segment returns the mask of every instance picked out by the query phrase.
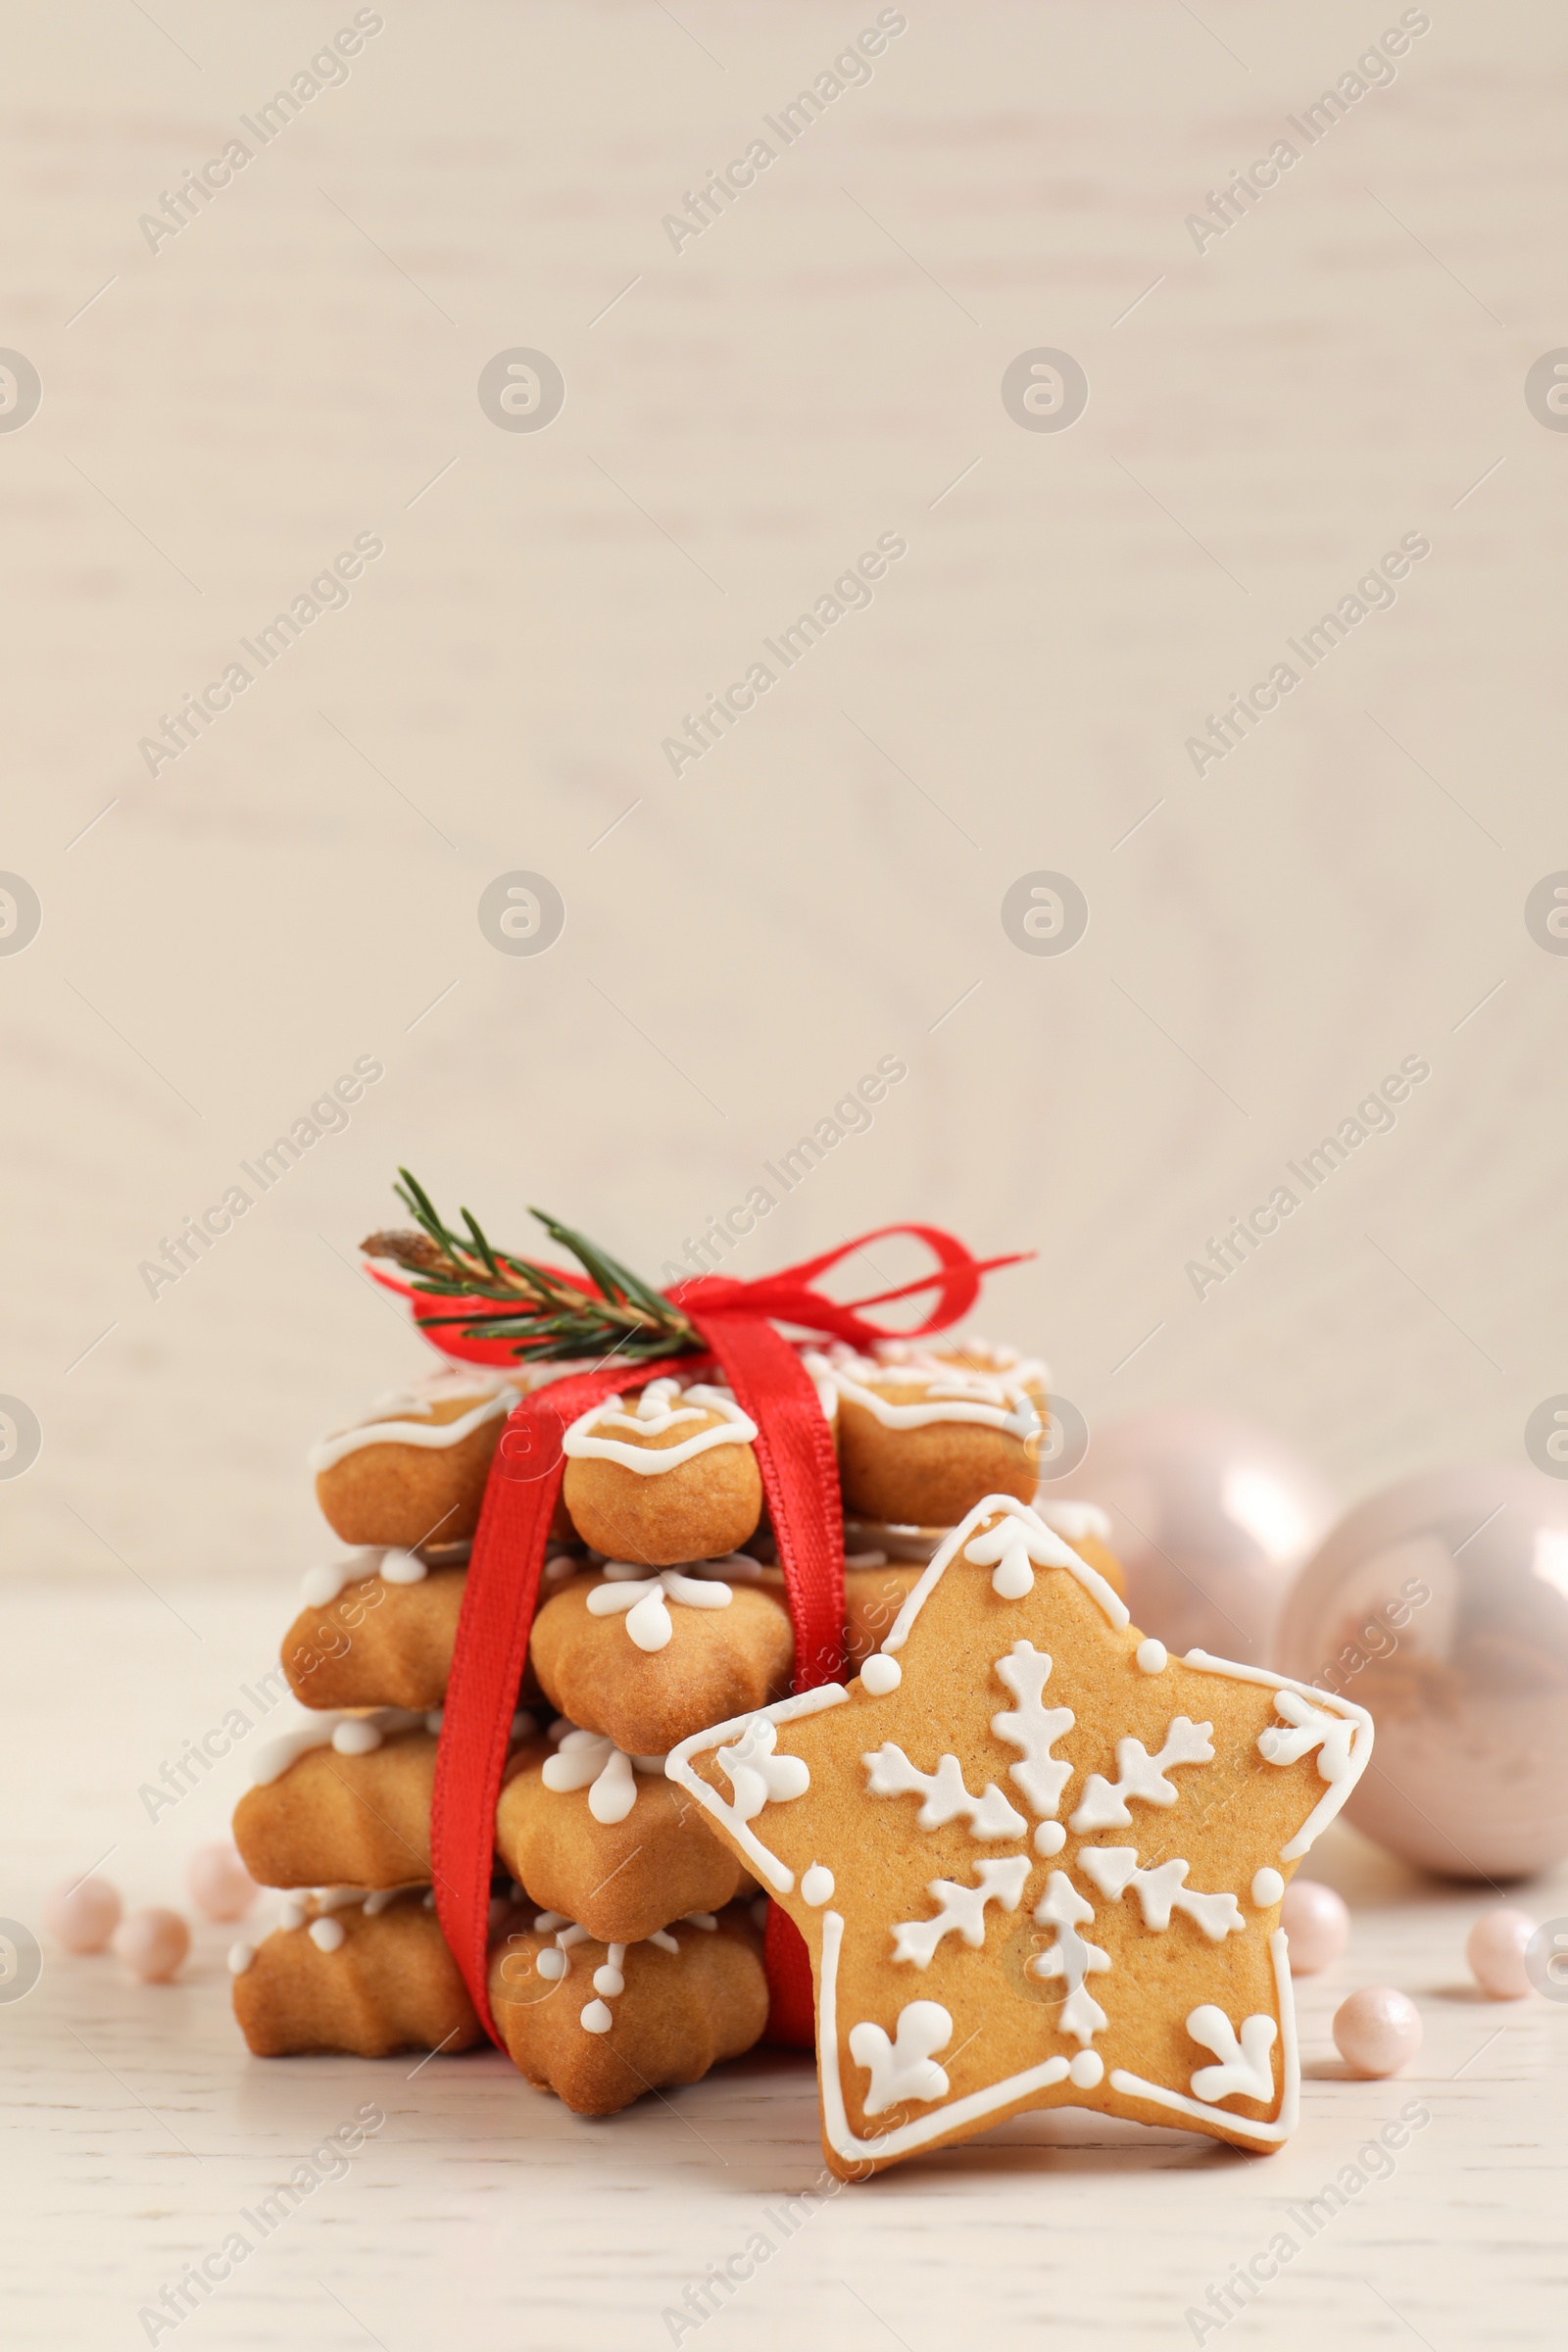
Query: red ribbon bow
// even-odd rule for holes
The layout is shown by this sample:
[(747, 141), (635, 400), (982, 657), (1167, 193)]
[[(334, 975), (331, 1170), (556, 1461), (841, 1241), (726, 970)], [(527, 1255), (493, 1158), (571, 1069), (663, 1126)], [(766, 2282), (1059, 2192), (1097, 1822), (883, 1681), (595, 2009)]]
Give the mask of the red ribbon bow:
[[(795, 1687), (799, 1691), (838, 1678), (843, 1666), (845, 1549), (833, 1442), (810, 1377), (775, 1322), (865, 1347), (881, 1338), (924, 1336), (947, 1328), (971, 1311), (984, 1274), (1032, 1252), (977, 1260), (953, 1235), (927, 1225), (900, 1224), (874, 1230), (819, 1256), (751, 1282), (710, 1273), (674, 1285), (667, 1296), (694, 1323), (740, 1404), (758, 1426), (756, 1449), (796, 1636)], [(498, 1443), (472, 1547), (443, 1717), (432, 1808), (432, 1872), (440, 1925), (487, 2032), (500, 2043), (487, 1995), (487, 1955), (495, 1815), (548, 1539), (564, 1466), (561, 1441), (569, 1423), (612, 1394), (632, 1392), (673, 1367), (691, 1371), (702, 1360), (688, 1354), (630, 1364), (604, 1363), (551, 1383), (518, 1400)], [(777, 1905), (770, 1908), (766, 1954), (770, 1991), (769, 2039), (809, 2048), (814, 2038), (813, 1996), (806, 1945)], [(813, 1280), (866, 1246), (895, 1234), (924, 1240), (939, 1262), (937, 1272), (846, 1305), (812, 1289)], [(406, 1297), (427, 1339), (464, 1361), (516, 1362), (509, 1342), (463, 1337), (459, 1326), (430, 1324), (455, 1306), (371, 1264), (372, 1277)], [(927, 1319), (897, 1335), (866, 1319), (863, 1311), (930, 1289), (939, 1294)], [(476, 1300), (473, 1321), (483, 1323), (486, 1307)]]

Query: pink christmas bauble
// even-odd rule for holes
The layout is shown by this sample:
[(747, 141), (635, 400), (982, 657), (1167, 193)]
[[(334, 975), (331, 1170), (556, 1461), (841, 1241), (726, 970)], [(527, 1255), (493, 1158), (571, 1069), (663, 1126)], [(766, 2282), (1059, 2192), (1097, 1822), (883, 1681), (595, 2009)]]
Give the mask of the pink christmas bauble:
[(68, 1951), (80, 1954), (102, 1952), (122, 1916), (122, 1897), (110, 1882), (91, 1876), (57, 1887), (45, 1900), (43, 1914), (45, 1927)]
[(1343, 2059), (1357, 2075), (1377, 2079), (1395, 2074), (1414, 2059), (1422, 2046), (1423, 2031), (1417, 2007), (1403, 1991), (1387, 1985), (1361, 1988), (1343, 2002), (1333, 2021), (1333, 2036)]
[(186, 1870), (186, 1888), (199, 1911), (213, 1922), (231, 1923), (244, 1917), (259, 1891), (233, 1845), (227, 1841), (202, 1846), (191, 1855)]
[(1087, 1458), (1072, 1472), (1072, 1494), (1103, 1506), (1112, 1519), (1111, 1548), (1127, 1569), (1127, 1597), (1134, 1621), (1178, 1655), (1194, 1645), (1244, 1663), (1273, 1665), (1278, 1616), (1298, 1568), (1331, 1526), (1338, 1507), (1331, 1490), (1308, 1461), (1288, 1445), (1243, 1422), (1197, 1411), (1159, 1411), (1113, 1424), (1096, 1433)]
[(1342, 1897), (1331, 1887), (1313, 1879), (1298, 1877), (1290, 1882), (1282, 1898), (1280, 1922), (1289, 1938), (1289, 1958), (1293, 1977), (1317, 1974), (1345, 1951), (1349, 1937), (1349, 1913)]
[(1466, 1957), (1472, 1973), (1482, 1989), (1494, 1998), (1520, 1998), (1533, 1989), (1524, 1955), (1539, 1923), (1521, 1910), (1500, 1906), (1484, 1913), (1472, 1927), (1466, 1945)]
[(111, 1941), (115, 1956), (146, 1983), (157, 1983), (171, 1980), (188, 1953), (191, 1933), (182, 1916), (167, 1908), (150, 1907), (128, 1914), (117, 1929)]
[(1534, 1873), (1568, 1853), (1568, 1487), (1526, 1466), (1456, 1465), (1407, 1479), (1353, 1508), (1301, 1572), (1281, 1623), (1281, 1666), (1371, 1710), (1377, 1731), (1374, 1759), (1345, 1808), (1353, 1826), (1408, 1862), (1448, 1877), (1495, 1881)]

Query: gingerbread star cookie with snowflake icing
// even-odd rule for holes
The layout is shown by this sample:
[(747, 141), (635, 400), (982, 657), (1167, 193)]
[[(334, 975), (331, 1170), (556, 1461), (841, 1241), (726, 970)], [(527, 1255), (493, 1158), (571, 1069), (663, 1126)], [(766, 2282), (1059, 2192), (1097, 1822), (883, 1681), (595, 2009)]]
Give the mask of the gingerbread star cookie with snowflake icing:
[(968, 2136), (1027, 2108), (1075, 2103), (1150, 2124), (1186, 2127), (1259, 2152), (1279, 2146), (1297, 2122), (1298, 2072), (1287, 1944), (1278, 1914), (1287, 1878), (1360, 1777), (1373, 1743), (1370, 1716), (1332, 1694), (1195, 1650), (1178, 1660), (1130, 1625), (1125, 1603), (1027, 1504), (992, 1494), (951, 1533), (856, 1681), (811, 1690), (685, 1740), (666, 1766), (806, 1936), (816, 1981), (823, 2142), (829, 2165), (845, 2180)]

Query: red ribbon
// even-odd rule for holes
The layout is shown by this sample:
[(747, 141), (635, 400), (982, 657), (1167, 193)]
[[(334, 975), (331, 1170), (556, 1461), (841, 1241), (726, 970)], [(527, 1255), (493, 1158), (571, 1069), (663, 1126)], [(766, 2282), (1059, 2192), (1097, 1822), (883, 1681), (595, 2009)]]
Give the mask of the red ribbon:
[[(708, 1274), (675, 1285), (667, 1296), (690, 1317), (759, 1433), (756, 1448), (796, 1637), (796, 1690), (837, 1680), (844, 1664), (844, 1551), (841, 1504), (833, 1443), (810, 1378), (775, 1321), (865, 1346), (880, 1338), (921, 1336), (947, 1328), (971, 1310), (984, 1273), (1029, 1252), (978, 1261), (952, 1235), (925, 1225), (892, 1225), (753, 1283)], [(630, 1393), (674, 1367), (690, 1372), (702, 1360), (688, 1355), (621, 1365), (609, 1362), (562, 1378), (522, 1397), (509, 1417), (494, 1458), (471, 1552), (444, 1710), (432, 1808), (432, 1866), (438, 1917), (483, 2025), (499, 2043), (486, 1985), (495, 1816), (548, 1538), (564, 1468), (561, 1440), (571, 1422), (610, 1395)], [(931, 1247), (940, 1270), (919, 1280), (844, 1305), (813, 1290), (812, 1281), (863, 1247), (896, 1234), (914, 1235)], [(814, 2040), (813, 1993), (806, 1945), (788, 1916), (775, 1904), (769, 1910), (766, 1956), (771, 2000), (768, 2038), (809, 2048)], [(430, 1318), (462, 1311), (457, 1301), (433, 1297), (372, 1265), (373, 1277), (406, 1297), (426, 1336), (447, 1353), (467, 1360), (515, 1363), (510, 1342), (463, 1338), (461, 1325), (433, 1325)], [(928, 1289), (939, 1293), (928, 1318), (899, 1335), (866, 1320), (861, 1311)], [(473, 1321), (485, 1321), (488, 1309), (477, 1301)]]

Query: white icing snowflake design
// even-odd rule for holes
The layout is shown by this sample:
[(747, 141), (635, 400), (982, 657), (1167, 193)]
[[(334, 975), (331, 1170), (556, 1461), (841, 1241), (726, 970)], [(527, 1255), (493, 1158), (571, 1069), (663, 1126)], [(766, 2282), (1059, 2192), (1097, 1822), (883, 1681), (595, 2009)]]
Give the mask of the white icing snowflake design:
[[(1297, 1859), (1344, 1802), (1371, 1750), (1371, 1718), (1347, 1700), (1196, 1651), (1177, 1661), (1136, 1633), (1115, 1592), (1025, 1504), (992, 1495), (953, 1532), (906, 1600), (880, 1654), (893, 1671), (809, 1691), (681, 1743), (666, 1771), (720, 1822), (756, 1876), (779, 1897), (799, 1896), (819, 1938), (818, 2016), (825, 2130), (836, 2159), (886, 2161), (1050, 2091), (1102, 2090), (1101, 2104), (1147, 2118), (1152, 2108), (1265, 2148), (1294, 2128), (1298, 2074), (1284, 1936), (1267, 1916), (1284, 1883), (1274, 1863)], [(1171, 1938), (1172, 1987), (1200, 1983), (1204, 1955), (1250, 1936), (1245, 1966), (1223, 1961), (1211, 1975), (1215, 1995), (1175, 2016), (1190, 2048), (1175, 2081), (1155, 2082), (1120, 2060), (1120, 2049), (1146, 2066), (1166, 1972), (1130, 1962), (1145, 1938)], [(1039, 2027), (1015, 2022), (1012, 2035), (1039, 2034), (1039, 2062), (996, 2082), (954, 2074), (988, 2020), (987, 1984), (1016, 2004), (1010, 1985), (1038, 1984)], [(947, 1644), (905, 1646), (948, 1572), (983, 1576), (988, 1599), (957, 1622), (998, 1627), (968, 1665)], [(851, 1896), (866, 1853), (907, 1882), (907, 1910), (870, 1930)], [(1262, 1799), (1252, 1793), (1266, 1765), (1293, 1771), (1292, 1815), (1280, 1832), (1254, 1828), (1237, 1886), (1223, 1884)], [(845, 1796), (857, 1758), (809, 1719), (855, 1700), (860, 1794), (872, 1808), (857, 1840), (844, 1841)], [(1137, 1727), (1114, 1739), (1112, 1778), (1101, 1731), (1086, 1757), (1072, 1696), (1100, 1701), (1122, 1690)], [(1218, 1746), (1200, 1675), (1260, 1687), (1240, 1743), (1233, 1709)], [(944, 1686), (971, 1669), (997, 1693), (975, 1729), (973, 1704), (944, 1708)], [(1051, 1571), (1065, 1571), (1095, 1605), (1053, 1618)], [(857, 1920), (856, 2005), (841, 2021), (839, 1995), (850, 1918)], [(909, 1985), (879, 2017), (858, 2014), (864, 1989), (893, 1980)], [(1076, 1661), (1066, 1691), (1051, 1652), (1054, 1622)], [(938, 1731), (951, 1710), (966, 1756), (942, 1747)], [(868, 2131), (851, 2128), (845, 2086), (852, 2083)], [(930, 1838), (935, 1868), (917, 1884), (919, 1847)], [(865, 1936), (886, 1936), (878, 1965)], [(886, 1846), (874, 1816), (890, 1808)]]

